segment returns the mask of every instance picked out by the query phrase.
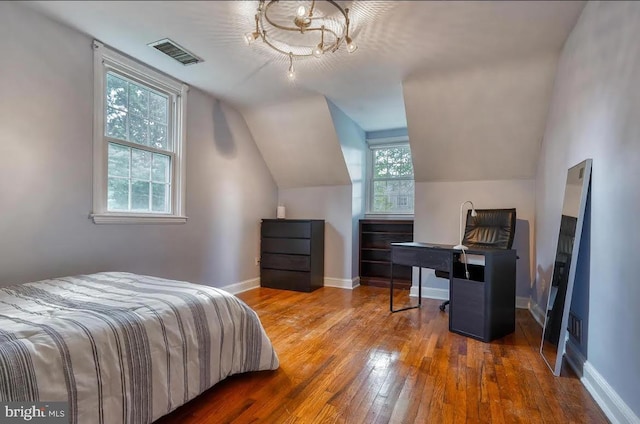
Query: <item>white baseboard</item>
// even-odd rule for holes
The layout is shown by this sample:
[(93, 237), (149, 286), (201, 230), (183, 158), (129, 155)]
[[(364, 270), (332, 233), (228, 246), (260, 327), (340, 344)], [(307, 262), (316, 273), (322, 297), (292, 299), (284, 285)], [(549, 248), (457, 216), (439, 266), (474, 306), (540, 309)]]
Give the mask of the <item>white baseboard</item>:
[(516, 296), (516, 308), (519, 309), (529, 309), (529, 307), (530, 297)]
[(220, 288), (232, 294), (237, 294), (256, 288), (260, 287), (260, 278), (255, 278), (247, 280), (241, 282), (228, 285)]
[(528, 308), (531, 314), (538, 324), (542, 327), (544, 326), (545, 318), (545, 313), (543, 309), (536, 303), (531, 300), (529, 304), (529, 308)]
[(328, 277), (324, 277), (324, 287), (331, 287), (338, 288), (347, 289), (351, 290), (360, 285), (360, 278), (356, 277), (352, 279), (341, 279)]
[[(449, 289), (432, 288), (422, 286), (422, 298), (427, 298), (441, 300), (449, 300)], [(418, 287), (412, 286), (410, 289), (410, 297), (418, 297)]]
[(570, 338), (567, 338), (565, 352), (565, 357), (567, 362), (577, 375), (581, 378), (583, 377), (583, 369), (586, 359), (583, 354), (579, 350), (577, 346), (572, 342)]
[(612, 424), (636, 424), (640, 423), (640, 419), (622, 399), (603, 377), (586, 359), (572, 342), (568, 339), (566, 347), (566, 360), (580, 378), (582, 383), (603, 411)]
[[(251, 279), (221, 287), (221, 289), (233, 294), (237, 294), (256, 288), (260, 287), (260, 277)], [(350, 280), (348, 279), (341, 279), (325, 277), (324, 280), (324, 286), (347, 289), (354, 289), (360, 285), (360, 278), (356, 277)]]
[[(435, 288), (426, 287), (422, 286), (422, 297), (427, 298), (439, 300), (449, 300), (449, 289)], [(529, 298), (521, 297), (516, 297), (516, 308), (524, 309), (528, 309), (529, 303)], [(416, 286), (412, 286), (410, 290), (410, 297), (418, 297), (418, 289)]]

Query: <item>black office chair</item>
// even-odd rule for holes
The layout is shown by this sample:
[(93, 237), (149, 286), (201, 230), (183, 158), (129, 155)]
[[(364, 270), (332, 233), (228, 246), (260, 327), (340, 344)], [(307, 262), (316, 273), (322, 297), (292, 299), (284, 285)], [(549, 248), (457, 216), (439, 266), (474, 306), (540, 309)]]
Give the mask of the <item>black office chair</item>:
[[(516, 216), (516, 208), (510, 209), (476, 209), (477, 215), (476, 217), (471, 216), (471, 210), (467, 211), (466, 225), (462, 244), (472, 249), (477, 248), (511, 249), (513, 242), (515, 230)], [(434, 271), (437, 277), (449, 279), (450, 277), (449, 272), (439, 271)], [(440, 310), (444, 311), (449, 302), (448, 300), (440, 304)]]

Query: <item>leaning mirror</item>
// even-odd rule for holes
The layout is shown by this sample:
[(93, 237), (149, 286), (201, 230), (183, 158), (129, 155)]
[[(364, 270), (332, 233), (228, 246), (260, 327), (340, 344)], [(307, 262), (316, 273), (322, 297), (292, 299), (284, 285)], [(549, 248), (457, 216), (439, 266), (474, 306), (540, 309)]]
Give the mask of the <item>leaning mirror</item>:
[(559, 234), (547, 306), (540, 351), (545, 361), (556, 376), (560, 374), (567, 335), (567, 327), (579, 248), (591, 172), (592, 159), (588, 159), (569, 169), (567, 175)]

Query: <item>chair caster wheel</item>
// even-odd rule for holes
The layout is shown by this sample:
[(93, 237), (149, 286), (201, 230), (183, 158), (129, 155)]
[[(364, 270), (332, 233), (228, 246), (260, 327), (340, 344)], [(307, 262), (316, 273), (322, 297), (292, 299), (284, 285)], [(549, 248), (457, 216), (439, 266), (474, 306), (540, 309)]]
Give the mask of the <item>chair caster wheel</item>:
[(445, 305), (440, 305), (439, 307), (440, 311), (444, 312), (446, 307)]

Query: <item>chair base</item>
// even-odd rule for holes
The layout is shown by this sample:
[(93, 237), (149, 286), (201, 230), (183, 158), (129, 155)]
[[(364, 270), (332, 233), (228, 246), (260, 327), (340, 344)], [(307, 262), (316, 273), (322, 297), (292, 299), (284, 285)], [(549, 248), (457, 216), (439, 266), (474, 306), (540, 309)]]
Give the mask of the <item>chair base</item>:
[(450, 301), (448, 300), (444, 302), (439, 306), (439, 308), (443, 313), (445, 310), (447, 305), (449, 305)]

